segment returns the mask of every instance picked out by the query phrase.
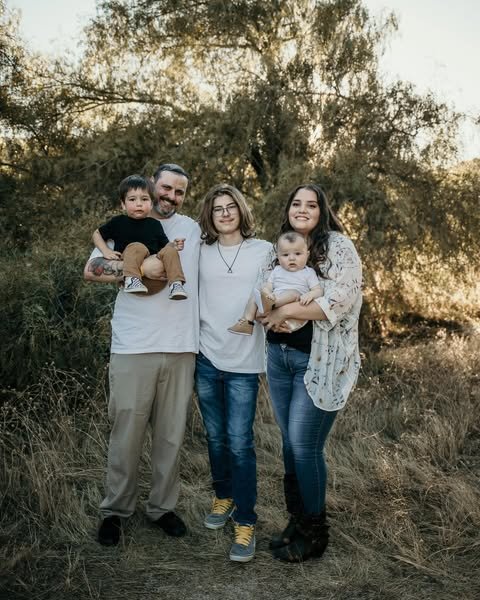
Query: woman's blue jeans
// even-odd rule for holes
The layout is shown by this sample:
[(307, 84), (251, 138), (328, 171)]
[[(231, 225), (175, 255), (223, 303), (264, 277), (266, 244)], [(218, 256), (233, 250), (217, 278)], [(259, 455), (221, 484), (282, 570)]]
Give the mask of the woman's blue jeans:
[(267, 377), (274, 413), (282, 434), (284, 464), (286, 474), (296, 475), (306, 513), (321, 513), (325, 506), (327, 471), (323, 450), (325, 442), (335, 419), (337, 411), (329, 412), (316, 407), (305, 389), (304, 378), (309, 359), (309, 355), (284, 344), (268, 344)]
[(207, 435), (208, 451), (215, 495), (219, 498), (233, 498), (236, 507), (232, 516), (235, 522), (243, 525), (256, 523), (257, 516), (254, 510), (256, 502), (256, 457), (253, 433), (253, 427), (258, 389), (258, 374), (251, 374), (227, 372), (216, 369), (210, 361), (200, 353), (197, 358), (195, 379), (199, 405)]

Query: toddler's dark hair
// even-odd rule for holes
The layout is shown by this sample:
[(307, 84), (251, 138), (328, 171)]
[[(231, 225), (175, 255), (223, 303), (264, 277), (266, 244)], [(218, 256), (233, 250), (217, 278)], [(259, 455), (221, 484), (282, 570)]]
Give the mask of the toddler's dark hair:
[(118, 190), (119, 196), (121, 201), (125, 201), (126, 196), (129, 191), (139, 189), (147, 191), (153, 203), (155, 197), (154, 192), (154, 188), (153, 184), (151, 180), (143, 176), (136, 174), (126, 177), (120, 184)]

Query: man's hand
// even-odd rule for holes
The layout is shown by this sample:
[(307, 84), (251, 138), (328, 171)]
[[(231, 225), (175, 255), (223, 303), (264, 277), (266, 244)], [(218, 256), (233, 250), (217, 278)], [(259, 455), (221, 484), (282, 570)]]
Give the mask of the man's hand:
[(120, 252), (108, 249), (110, 250), (103, 252), (102, 253), (104, 258), (108, 260), (120, 260), (122, 255)]
[(174, 248), (178, 251), (182, 251), (184, 248), (185, 238), (177, 238), (173, 240), (173, 244)]

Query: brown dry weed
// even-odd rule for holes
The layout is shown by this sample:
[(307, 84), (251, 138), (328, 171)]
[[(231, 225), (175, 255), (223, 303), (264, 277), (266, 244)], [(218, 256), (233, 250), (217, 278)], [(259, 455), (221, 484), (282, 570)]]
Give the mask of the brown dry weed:
[(480, 598), (480, 429), (479, 418), (480, 384), (480, 338), (439, 337), (431, 341), (383, 350), (366, 358), (359, 385), (337, 422), (328, 444), (329, 479), (328, 500), (332, 541), (324, 557), (295, 566), (273, 561), (268, 551), (268, 536), (283, 525), (286, 517), (281, 491), (281, 445), (263, 381), (255, 426), (259, 473), (257, 554), (253, 562), (242, 566), (228, 561), (231, 527), (216, 533), (204, 529), (201, 521), (211, 502), (209, 469), (201, 421), (196, 404), (192, 405), (182, 457), (182, 489), (178, 512), (185, 518), (190, 532), (184, 539), (170, 539), (147, 523), (142, 511), (149, 489), (149, 449), (147, 444), (142, 458), (138, 510), (126, 525), (120, 546), (106, 549), (95, 543), (98, 505), (102, 497), (107, 442), (106, 397), (103, 381), (89, 389), (85, 375), (55, 373), (3, 406), (0, 475), (0, 597), (10, 600), (33, 599), (245, 600), (258, 597), (266, 600), (322, 598), (326, 600), (469, 599)]

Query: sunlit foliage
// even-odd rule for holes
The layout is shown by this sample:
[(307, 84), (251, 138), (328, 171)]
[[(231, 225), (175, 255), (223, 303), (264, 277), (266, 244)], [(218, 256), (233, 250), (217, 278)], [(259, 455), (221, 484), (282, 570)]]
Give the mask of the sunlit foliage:
[[(358, 247), (365, 265), (366, 329), (383, 333), (393, 318), (411, 311), (434, 317), (439, 280), (452, 273), (451, 287), (460, 288), (479, 262), (479, 174), (474, 165), (452, 168), (456, 161), (456, 130), (460, 117), (430, 95), (420, 95), (408, 81), (387, 85), (379, 74), (378, 59), (384, 45), (397, 26), (394, 14), (375, 21), (360, 0), (264, 0), (200, 1), (158, 0), (98, 2), (96, 15), (85, 31), (80, 56), (51, 60), (31, 53), (19, 38), (15, 18), (0, 3), (1, 119), (0, 160), (0, 216), (7, 261), (75, 245), (79, 264), (88, 251), (90, 226), (116, 205), (115, 187), (126, 174), (137, 172), (150, 174), (161, 161), (178, 161), (192, 173), (192, 184), (184, 210), (196, 217), (199, 199), (212, 184), (227, 180), (247, 194), (256, 215), (258, 234), (274, 239), (287, 193), (298, 183), (312, 179), (324, 185)], [(456, 310), (455, 317), (469, 308), (454, 308), (443, 301), (436, 304), (442, 316)], [(419, 302), (418, 289), (422, 289), (425, 301)]]

